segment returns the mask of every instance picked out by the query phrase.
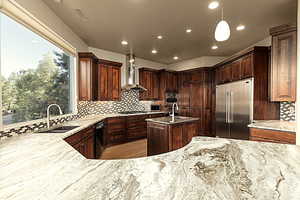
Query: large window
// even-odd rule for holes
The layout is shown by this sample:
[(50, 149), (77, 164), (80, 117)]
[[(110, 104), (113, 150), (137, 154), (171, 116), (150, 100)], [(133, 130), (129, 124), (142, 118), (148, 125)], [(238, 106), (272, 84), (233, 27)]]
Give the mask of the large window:
[(55, 103), (60, 105), (64, 114), (68, 114), (74, 111), (74, 101), (75, 97), (74, 92), (74, 57), (64, 51), (60, 48), (4, 14), (0, 12), (0, 20), (1, 24), (0, 31), (1, 53), (1, 74), (2, 98), (2, 112), (3, 124), (5, 125), (45, 118), (48, 105)]

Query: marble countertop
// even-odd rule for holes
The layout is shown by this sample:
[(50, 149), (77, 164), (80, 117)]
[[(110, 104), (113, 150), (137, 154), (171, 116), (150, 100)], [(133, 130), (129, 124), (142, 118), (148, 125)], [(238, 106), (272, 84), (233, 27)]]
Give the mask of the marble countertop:
[(255, 122), (249, 125), (248, 126), (248, 127), (253, 128), (265, 129), (272, 130), (282, 131), (291, 132), (296, 132), (296, 122), (291, 122), (279, 120), (256, 120)]
[(162, 117), (156, 118), (146, 119), (146, 121), (158, 123), (163, 124), (170, 125), (168, 124), (173, 124), (184, 123), (188, 122), (195, 121), (199, 120), (199, 118), (185, 117), (179, 116), (175, 116), (175, 118), (174, 123), (172, 120), (171, 122), (172, 118), (173, 117), (167, 116), (169, 117)]
[[(11, 200), (37, 199), (42, 200), (80, 200), (84, 199), (121, 200), (156, 200), (160, 199), (169, 200), (232, 200), (236, 199), (259, 200), (279, 199), (284, 200), (298, 200), (300, 195), (300, 147), (294, 145), (263, 143), (216, 138), (196, 137), (185, 147), (169, 153), (143, 158), (120, 160), (90, 160), (85, 158), (63, 140), (66, 134), (24, 134), (0, 141), (0, 199)], [(115, 115), (106, 115), (104, 116), (91, 116), (87, 118), (68, 123), (77, 123), (83, 127), (107, 117), (111, 117)]]

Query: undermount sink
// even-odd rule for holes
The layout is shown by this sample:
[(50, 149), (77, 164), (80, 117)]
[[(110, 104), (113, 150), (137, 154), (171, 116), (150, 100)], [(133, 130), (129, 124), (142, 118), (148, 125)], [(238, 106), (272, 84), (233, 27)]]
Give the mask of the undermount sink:
[(48, 130), (37, 132), (40, 133), (64, 133), (79, 127), (80, 126), (62, 126), (60, 127)]

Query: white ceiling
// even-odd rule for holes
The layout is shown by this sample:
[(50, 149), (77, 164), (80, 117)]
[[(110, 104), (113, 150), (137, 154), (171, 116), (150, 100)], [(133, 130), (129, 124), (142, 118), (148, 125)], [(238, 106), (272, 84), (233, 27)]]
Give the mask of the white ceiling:
[[(286, 23), (296, 23), (297, 13), (297, 0), (222, 0), (220, 5), (224, 5), (224, 16), (231, 26), (232, 35), (228, 41), (219, 43), (214, 40), (214, 30), (217, 22), (220, 18), (221, 14), (220, 8), (213, 10), (208, 9), (209, 0), (62, 0), (61, 3), (56, 3), (55, 0), (45, 0), (43, 1), (79, 36), (90, 46), (120, 53), (128, 53), (131, 47), (136, 56), (142, 58), (166, 64), (170, 64), (176, 62), (202, 56), (228, 56), (253, 44), (265, 38), (269, 35), (268, 31), (270, 27), (280, 25)], [(246, 25), (246, 29), (241, 32), (236, 31), (236, 26), (240, 24)], [(129, 43), (128, 47), (123, 47), (120, 42), (125, 38)], [(213, 44), (217, 44), (220, 48), (214, 51), (210, 49)], [(153, 48), (158, 49), (158, 54), (154, 55), (150, 53)], [(192, 28), (192, 34), (186, 34), (185, 28)], [(161, 34), (165, 37), (161, 40), (157, 40), (156, 36)], [(176, 61), (173, 59), (174, 54), (180, 58)]]

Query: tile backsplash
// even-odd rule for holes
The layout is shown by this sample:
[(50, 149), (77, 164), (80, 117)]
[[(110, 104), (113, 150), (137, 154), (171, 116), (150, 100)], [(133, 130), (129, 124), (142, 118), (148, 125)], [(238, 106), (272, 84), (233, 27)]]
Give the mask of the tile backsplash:
[(280, 119), (286, 121), (295, 121), (295, 103), (293, 102), (281, 102), (280, 105)]
[(121, 112), (126, 111), (139, 111), (150, 110), (151, 101), (139, 101), (139, 92), (137, 91), (131, 90), (129, 91), (122, 91), (120, 101), (80, 101), (78, 104), (78, 111), (79, 115), (102, 114), (108, 114)]
[[(151, 105), (152, 101), (139, 101), (139, 91), (122, 91), (120, 101), (97, 101), (93, 102), (87, 101), (80, 101), (78, 104), (78, 114), (61, 117), (57, 117), (51, 121), (51, 125), (57, 125), (69, 121), (78, 119), (91, 114), (107, 114), (116, 113), (124, 111), (139, 111), (150, 110)], [(38, 131), (47, 127), (46, 120), (37, 120), (30, 123), (22, 123), (11, 128), (7, 128), (3, 131), (0, 131), (0, 140), (17, 135), (29, 132)]]

